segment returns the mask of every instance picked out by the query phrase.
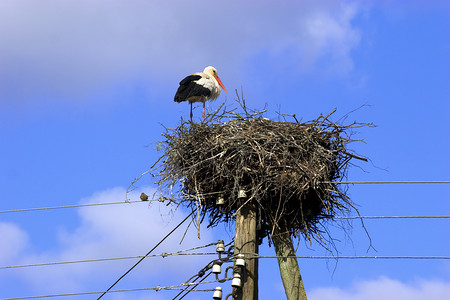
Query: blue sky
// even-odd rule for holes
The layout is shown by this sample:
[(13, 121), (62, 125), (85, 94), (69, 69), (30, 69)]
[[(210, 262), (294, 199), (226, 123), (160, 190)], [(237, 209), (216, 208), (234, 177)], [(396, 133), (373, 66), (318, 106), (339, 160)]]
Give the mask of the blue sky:
[[(208, 65), (215, 65), (228, 92), (207, 107), (214, 110), (223, 101), (233, 104), (234, 90), (243, 88), (247, 104), (256, 110), (268, 106), (267, 117), (276, 118), (278, 110), (310, 120), (336, 109), (335, 120), (364, 104), (347, 121), (374, 122), (377, 128), (362, 128), (356, 136), (367, 142), (353, 145), (353, 150), (372, 159), (349, 170), (349, 181), (450, 180), (450, 142), (448, 131), (450, 127), (450, 7), (447, 1), (249, 1), (245, 2), (221, 1), (58, 1), (2, 0), (0, 8), (0, 210), (105, 202), (124, 201), (127, 187), (133, 179), (146, 171), (160, 155), (155, 149), (164, 127), (176, 127), (181, 117), (189, 118), (189, 104), (172, 102), (178, 83), (183, 77)], [(185, 209), (173, 210), (156, 202), (149, 205), (142, 203), (0, 214), (0, 266), (121, 256), (143, 255), (187, 215)], [(299, 263), (309, 299), (445, 299), (450, 292), (450, 262), (442, 260), (322, 260), (300, 259)], [(347, 234), (330, 225), (330, 230), (339, 241), (336, 245), (340, 255), (415, 256), (449, 256), (448, 219), (394, 219), (390, 220), (369, 220), (365, 223), (377, 252), (368, 250), (369, 240), (358, 222), (352, 222)], [(0, 298), (104, 290), (135, 262), (134, 261), (104, 262), (0, 270)], [(382, 185), (350, 185), (349, 193), (363, 215), (450, 215), (450, 184), (386, 184)], [(121, 289), (175, 285), (194, 275), (213, 258), (209, 256), (148, 258), (115, 287)], [(234, 229), (220, 226), (213, 229), (201, 228), (201, 240), (191, 228), (184, 242), (179, 245), (184, 229), (170, 237), (155, 253), (172, 252), (221, 240), (230, 241)], [(282, 291), (276, 260), (267, 258), (260, 261), (260, 299), (277, 299)], [(176, 293), (168, 291), (113, 293), (104, 299), (170, 299)], [(297, 255), (328, 255), (321, 247), (300, 241)], [(132, 200), (142, 191), (150, 193), (155, 189), (151, 178), (143, 177)], [(190, 293), (191, 299), (211, 299), (211, 292)], [(262, 255), (275, 255), (265, 242), (260, 249)], [(198, 120), (202, 110), (197, 106), (193, 114)], [(89, 300), (93, 296), (64, 297)], [(229, 285), (223, 284), (224, 291), (229, 292)]]

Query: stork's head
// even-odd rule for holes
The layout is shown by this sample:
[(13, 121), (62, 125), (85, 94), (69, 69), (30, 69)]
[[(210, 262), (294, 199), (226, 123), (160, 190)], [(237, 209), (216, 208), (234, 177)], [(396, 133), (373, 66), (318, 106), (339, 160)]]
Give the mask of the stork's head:
[(227, 91), (220, 79), (219, 79), (217, 71), (214, 67), (210, 66), (209, 66), (204, 69), (203, 73), (208, 74), (214, 77), (218, 83), (223, 89), (227, 94)]
[(213, 76), (217, 76), (217, 71), (213, 66), (209, 66), (205, 68), (203, 72), (204, 73), (209, 74)]

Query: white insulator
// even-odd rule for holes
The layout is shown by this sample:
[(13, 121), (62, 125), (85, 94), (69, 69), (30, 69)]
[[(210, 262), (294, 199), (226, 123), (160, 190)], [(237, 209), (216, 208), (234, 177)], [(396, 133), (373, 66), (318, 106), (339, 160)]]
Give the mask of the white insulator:
[(245, 261), (244, 257), (246, 257), (242, 254), (238, 254), (236, 257), (235, 265), (238, 266), (244, 267), (245, 265)]
[(234, 287), (241, 287), (241, 281), (240, 274), (236, 273), (235, 274), (234, 272), (233, 277), (231, 285)]
[(222, 298), (222, 288), (220, 287), (216, 287), (213, 295), (213, 299), (217, 300), (221, 300)]
[(222, 197), (218, 197), (216, 201), (216, 205), (224, 205), (224, 198)]
[(215, 263), (212, 268), (212, 273), (216, 274), (220, 274), (221, 272), (221, 265), (216, 263)]
[(225, 251), (225, 247), (224, 242), (223, 240), (218, 240), (216, 247), (216, 251), (220, 253)]
[(246, 198), (247, 196), (245, 190), (242, 190), (242, 189), (238, 191), (238, 198)]

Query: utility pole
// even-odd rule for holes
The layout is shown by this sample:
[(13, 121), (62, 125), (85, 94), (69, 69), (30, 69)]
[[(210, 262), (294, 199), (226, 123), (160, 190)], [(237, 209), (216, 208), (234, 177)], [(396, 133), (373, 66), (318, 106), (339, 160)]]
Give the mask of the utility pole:
[[(244, 274), (241, 275), (242, 288), (237, 290), (237, 300), (258, 300), (258, 259), (253, 256), (258, 255), (258, 242), (256, 232), (256, 205), (250, 201), (247, 203), (236, 212), (236, 227), (234, 245), (234, 252), (235, 256), (240, 253), (245, 254), (245, 262), (246, 262)], [(242, 190), (238, 192), (242, 203), (245, 203), (245, 198), (244, 193)]]
[[(289, 231), (287, 229), (281, 230), (275, 226), (272, 239), (277, 257), (281, 276), (286, 295), (287, 300), (307, 300), (306, 293), (304, 287), (297, 260), (295, 251)], [(295, 257), (288, 257), (293, 256)]]

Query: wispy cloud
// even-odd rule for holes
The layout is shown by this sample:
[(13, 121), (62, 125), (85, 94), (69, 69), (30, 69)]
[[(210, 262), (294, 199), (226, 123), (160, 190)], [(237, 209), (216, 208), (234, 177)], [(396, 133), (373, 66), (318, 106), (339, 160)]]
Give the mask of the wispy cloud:
[(5, 265), (12, 261), (15, 261), (21, 255), (28, 245), (29, 239), (28, 234), (16, 224), (8, 222), (0, 222), (0, 235), (2, 238), (2, 245), (0, 248), (0, 264)]
[[(56, 238), (57, 242), (51, 250), (39, 251), (32, 245), (25, 249), (23, 245), (27, 235), (15, 226), (2, 223), (0, 227), (0, 233), (7, 229), (7, 248), (2, 247), (0, 254), (3, 265), (66, 261), (115, 257), (144, 255), (176, 225), (184, 218), (182, 211), (173, 212), (163, 204), (156, 202), (149, 207), (147, 203), (142, 203), (79, 208), (79, 219), (76, 228), (61, 229)], [(15, 269), (11, 276), (29, 293), (58, 293), (88, 291), (96, 291), (105, 289), (135, 263), (138, 259), (116, 261), (69, 264)], [(188, 257), (170, 256), (165, 258), (159, 257), (146, 259), (123, 280), (133, 287), (150, 287), (179, 284), (193, 275), (215, 257), (190, 256)], [(181, 246), (180, 243), (188, 223), (186, 223), (151, 254), (170, 253), (180, 250), (207, 244), (212, 241), (211, 231), (201, 230), (202, 239), (198, 241), (196, 229), (190, 228)], [(125, 194), (124, 188), (115, 188), (97, 193), (81, 202), (86, 203), (97, 203), (123, 201)], [(12, 258), (11, 253), (19, 249), (26, 250), (27, 255)], [(211, 251), (211, 248), (198, 251)], [(136, 194), (132, 198), (139, 198)]]
[(188, 2), (182, 1), (126, 1), (122, 0), (104, 1), (62, 1), (49, 0), (37, 2), (29, 0), (7, 0), (0, 3), (0, 103), (12, 102), (25, 105), (31, 101), (41, 101), (51, 99), (55, 101), (93, 99), (97, 92), (110, 89), (116, 84), (123, 84), (133, 80), (160, 80), (165, 77), (177, 80), (188, 71), (194, 71), (208, 64), (216, 65), (224, 73), (237, 77), (241, 76), (236, 69), (261, 51), (268, 51), (271, 55), (271, 65), (285, 64), (286, 51), (293, 54), (288, 65), (297, 70), (312, 70), (321, 59), (325, 59), (327, 68), (339, 72), (349, 72), (354, 68), (350, 51), (358, 46), (361, 33), (350, 23), (361, 9), (356, 3), (329, 1), (255, 1), (243, 2), (231, 1), (223, 2), (201, 1)]
[(397, 280), (386, 277), (382, 277), (372, 280), (363, 280), (353, 283), (350, 287), (346, 289), (331, 287), (318, 288), (311, 291), (308, 296), (313, 300), (361, 300), (379, 300), (377, 299), (390, 300), (404, 299), (413, 300), (425, 299), (442, 300), (446, 300), (450, 294), (450, 282), (446, 282), (438, 280), (425, 280), (419, 279), (409, 283), (405, 283)]

